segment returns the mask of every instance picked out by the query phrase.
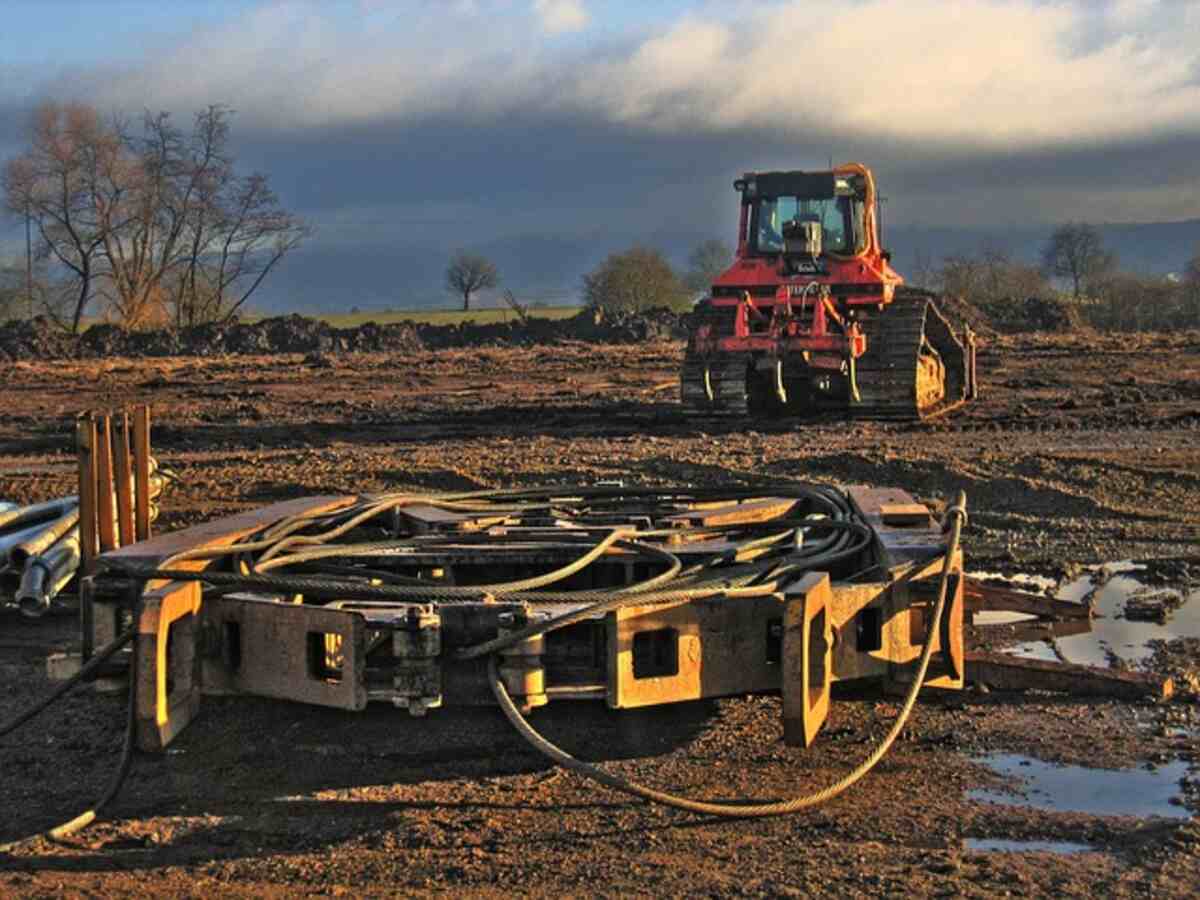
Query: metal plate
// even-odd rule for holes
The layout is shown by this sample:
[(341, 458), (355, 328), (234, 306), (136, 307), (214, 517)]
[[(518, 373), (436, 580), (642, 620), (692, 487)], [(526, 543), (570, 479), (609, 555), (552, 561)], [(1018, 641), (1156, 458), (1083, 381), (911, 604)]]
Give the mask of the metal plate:
[(366, 626), (361, 614), (323, 607), (230, 598), (210, 600), (205, 607), (205, 624), (217, 652), (210, 654), (205, 666), (206, 687), (352, 710), (362, 710), (368, 701), (364, 679)]

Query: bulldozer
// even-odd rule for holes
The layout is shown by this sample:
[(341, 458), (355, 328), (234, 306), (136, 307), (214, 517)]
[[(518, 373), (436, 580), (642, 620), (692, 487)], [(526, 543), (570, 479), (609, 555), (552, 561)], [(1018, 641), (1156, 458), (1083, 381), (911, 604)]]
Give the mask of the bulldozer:
[(935, 293), (909, 286), (890, 265), (891, 254), (881, 247), (876, 186), (870, 168), (857, 162), (822, 171), (747, 172), (733, 183), (741, 198), (736, 258), (694, 310), (681, 375), (681, 400), (690, 410), (778, 418), (841, 410), (856, 418), (918, 421), (944, 415), (976, 397), (975, 336), (967, 325), (958, 333), (939, 309)]

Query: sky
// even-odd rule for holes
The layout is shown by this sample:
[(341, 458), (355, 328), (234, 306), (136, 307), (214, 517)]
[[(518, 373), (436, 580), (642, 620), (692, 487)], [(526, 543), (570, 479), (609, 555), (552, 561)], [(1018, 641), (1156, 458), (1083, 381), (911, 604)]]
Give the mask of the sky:
[(285, 204), (316, 225), (298, 280), (327, 292), (339, 287), (376, 305), (401, 289), (432, 295), (448, 252), (463, 246), (505, 259), (513, 285), (572, 285), (599, 256), (636, 240), (679, 248), (707, 236), (732, 238), (737, 215), (732, 178), (749, 169), (822, 167), (851, 159), (871, 165), (887, 197), (886, 221), (907, 228), (1019, 229), (1065, 221), (1160, 222), (1200, 218), (1200, 0), (758, 0), (346, 0), (271, 2), (244, 0), (5, 0), (0, 45), (0, 159), (21, 149), (31, 107), (43, 99), (82, 100), (113, 112), (170, 111), (181, 123), (212, 102), (234, 108), (234, 144), (243, 169), (265, 171)]

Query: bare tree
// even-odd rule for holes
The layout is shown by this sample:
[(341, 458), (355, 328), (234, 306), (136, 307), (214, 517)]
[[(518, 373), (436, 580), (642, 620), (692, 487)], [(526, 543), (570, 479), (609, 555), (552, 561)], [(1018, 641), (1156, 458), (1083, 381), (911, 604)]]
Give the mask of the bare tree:
[(994, 247), (984, 246), (975, 255), (955, 254), (945, 258), (939, 278), (943, 292), (975, 302), (989, 303), (1008, 300), (1021, 300), (1044, 293), (1048, 286), (1045, 278), (1037, 267), (1015, 261), (1007, 251)]
[(95, 110), (85, 106), (46, 104), (35, 115), (31, 149), (7, 163), (4, 172), (5, 204), (13, 215), (28, 215), (37, 226), (40, 258), (53, 262), (72, 278), (78, 289), (70, 324), (77, 331), (85, 305), (95, 296), (103, 300), (112, 316), (129, 327), (166, 319), (171, 313), (179, 325), (230, 315), (243, 305), (273, 268), (311, 232), (305, 223), (281, 207), (264, 174), (238, 175), (228, 148), (230, 111), (217, 105), (198, 113), (190, 135), (177, 128), (166, 113), (144, 115), (140, 133), (135, 136), (123, 120), (103, 124)]
[(96, 276), (102, 265), (108, 217), (103, 214), (101, 187), (107, 174), (120, 166), (123, 150), (120, 136), (93, 108), (80, 104), (61, 104), (50, 102), (41, 104), (33, 114), (29, 149), (6, 162), (2, 177), (5, 208), (14, 216), (28, 217), (37, 238), (36, 255), (39, 262), (54, 262), (66, 276), (61, 288), (74, 296), (65, 316), (70, 329), (77, 332), (85, 309), (93, 295)]
[(708, 292), (715, 280), (729, 268), (734, 256), (734, 251), (725, 243), (716, 239), (709, 239), (696, 246), (688, 257), (688, 270), (683, 279), (685, 286), (694, 293)]
[(128, 142), (137, 149), (138, 169), (130, 180), (129, 209), (123, 229), (109, 229), (112, 236), (105, 246), (116, 294), (112, 301), (122, 321), (132, 325), (164, 313), (172, 305), (177, 325), (228, 317), (242, 307), (278, 262), (312, 232), (302, 220), (283, 209), (264, 174), (237, 175), (228, 149), (229, 111), (222, 106), (211, 106), (197, 114), (191, 135), (185, 135), (171, 123), (167, 113), (145, 117), (142, 138)]
[(242, 176), (235, 173), (227, 147), (230, 111), (221, 106), (212, 106), (197, 115), (191, 146), (193, 158), (203, 163), (203, 176), (196, 181), (196, 195), (186, 217), (187, 245), (186, 262), (179, 274), (179, 286), (175, 293), (175, 312), (178, 325), (226, 318), (237, 313), (280, 261), (313, 233), (310, 225), (281, 206), (264, 173)]
[(23, 267), (7, 260), (0, 263), (0, 323), (20, 316), (20, 308), (26, 300), (26, 296)]
[(1043, 248), (1042, 257), (1043, 267), (1048, 275), (1070, 279), (1074, 298), (1079, 298), (1089, 286), (1112, 271), (1116, 264), (1116, 255), (1104, 248), (1100, 234), (1096, 228), (1086, 223), (1067, 223), (1056, 228)]
[(461, 295), (463, 299), (463, 311), (469, 311), (471, 295), (480, 290), (494, 288), (499, 284), (500, 276), (494, 264), (483, 256), (459, 249), (451, 259), (446, 270), (446, 283), (447, 289)]
[(914, 252), (913, 261), (908, 280), (915, 286), (923, 288), (930, 289), (934, 286), (937, 273), (931, 254), (923, 248), (917, 248)]
[(1043, 274), (1038, 267), (1015, 261), (1006, 250), (985, 246), (980, 252), (981, 283), (979, 287), (981, 298), (988, 301), (1021, 300), (1046, 293), (1049, 286)]
[(984, 280), (983, 267), (979, 260), (967, 254), (954, 254), (944, 258), (941, 270), (936, 277), (942, 292), (948, 295), (964, 298), (978, 297)]

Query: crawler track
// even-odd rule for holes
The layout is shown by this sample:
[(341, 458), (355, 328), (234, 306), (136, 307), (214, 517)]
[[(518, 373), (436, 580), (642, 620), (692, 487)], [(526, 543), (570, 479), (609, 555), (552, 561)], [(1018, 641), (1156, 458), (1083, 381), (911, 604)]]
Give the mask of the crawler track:
[[(920, 421), (938, 418), (966, 404), (966, 375), (964, 346), (935, 304), (936, 295), (917, 289), (900, 287), (894, 300), (881, 312), (863, 321), (869, 350), (857, 363), (857, 379), (860, 401), (850, 405), (849, 414), (858, 419), (902, 421)], [(687, 353), (681, 370), (680, 391), (682, 405), (691, 411), (710, 414), (745, 415), (753, 411), (767, 411), (771, 417), (788, 417), (771, 399), (751, 396), (758, 388), (748, 379), (753, 353), (724, 353), (709, 357)], [(928, 366), (922, 366), (922, 357), (939, 360), (945, 377), (931, 378)]]
[(749, 400), (747, 374), (751, 359), (751, 353), (730, 353), (711, 358), (695, 356), (685, 359), (681, 374), (681, 396), (684, 406), (703, 413), (716, 413), (745, 416), (749, 410)]
[[(857, 365), (857, 380), (861, 402), (853, 407), (854, 418), (881, 420), (928, 420), (948, 413), (966, 403), (964, 348), (933, 301), (935, 295), (917, 289), (900, 288), (893, 301), (880, 313), (863, 323), (869, 348)], [(945, 370), (945, 391), (933, 391), (921, 378), (920, 355), (932, 352), (940, 358)]]

